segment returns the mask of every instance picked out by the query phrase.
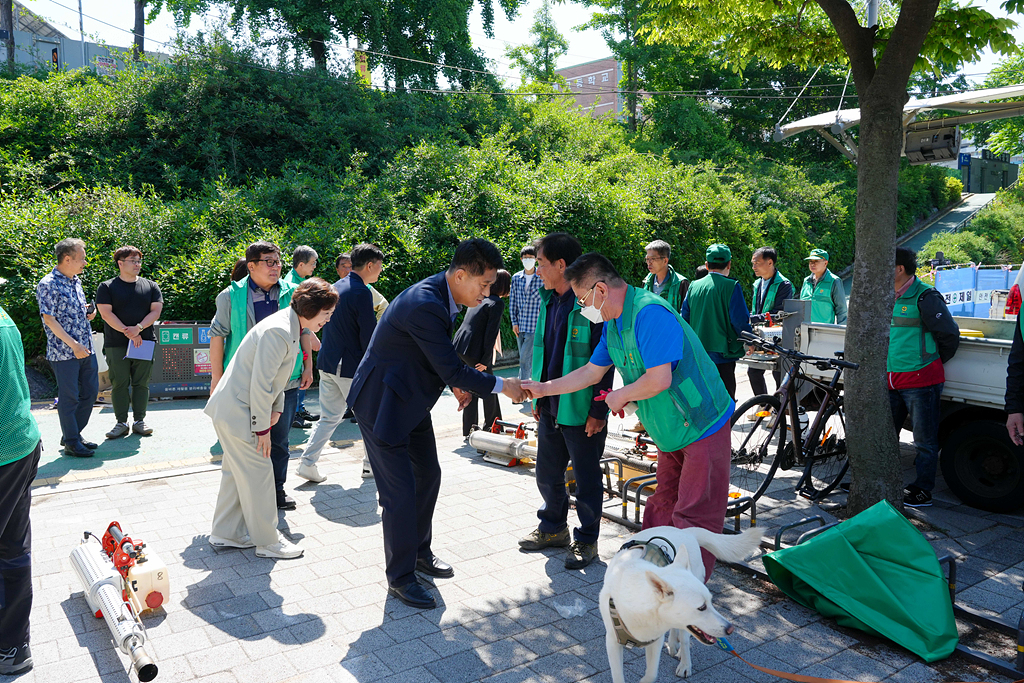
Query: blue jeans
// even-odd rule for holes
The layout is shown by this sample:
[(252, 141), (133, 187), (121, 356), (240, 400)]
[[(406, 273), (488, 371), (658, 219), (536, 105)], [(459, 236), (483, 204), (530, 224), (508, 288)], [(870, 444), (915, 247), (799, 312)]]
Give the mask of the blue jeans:
[(306, 390), (300, 389), (298, 393), (297, 404), (296, 412), (305, 412), (304, 399), (306, 394)]
[(93, 406), (98, 394), (98, 366), (95, 354), (91, 354), (86, 358), (61, 361), (49, 361), (58, 385), (58, 397), (57, 410), (65, 446), (82, 448), (81, 432), (87, 425), (90, 419)]
[(913, 389), (888, 390), (894, 426), (898, 435), (908, 415), (911, 419), (915, 447), (917, 454), (915, 461), (917, 476), (913, 485), (927, 492), (932, 491), (935, 484), (938, 450), (938, 430), (941, 413), (940, 398), (944, 383)]
[(271, 448), (270, 458), (272, 462), (276, 490), (282, 493), (286, 478), (289, 459), (289, 435), (297, 408), (299, 390), (297, 387), (284, 392), (284, 406), (282, 414), (277, 424), (272, 427), (270, 432)]
[(569, 501), (565, 480), (566, 465), (571, 461), (576, 485), (577, 515), (581, 525), (573, 531), (575, 540), (590, 544), (598, 542), (603, 498), (604, 494), (600, 461), (603, 456), (607, 429), (591, 437), (587, 437), (584, 426), (558, 426), (549, 412), (541, 412), (537, 430), (538, 453), (535, 468), (536, 482), (544, 503), (538, 511), (540, 532), (556, 533), (567, 527)]
[(526, 380), (531, 379), (534, 337), (534, 333), (525, 333), (521, 332), (516, 338), (519, 352), (519, 379)]

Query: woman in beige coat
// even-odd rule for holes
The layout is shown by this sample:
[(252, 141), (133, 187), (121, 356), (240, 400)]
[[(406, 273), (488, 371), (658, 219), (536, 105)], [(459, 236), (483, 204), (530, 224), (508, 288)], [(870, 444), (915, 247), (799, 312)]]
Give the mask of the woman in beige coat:
[(280, 417), (284, 401), (284, 391), (295, 366), (302, 330), (317, 333), (330, 318), (338, 298), (335, 289), (321, 278), (309, 278), (297, 288), (288, 307), (268, 316), (246, 334), (212, 394), (204, 412), (210, 416), (224, 453), (222, 463), (222, 480), (215, 511), (210, 542), (214, 547), (255, 548), (259, 557), (292, 558), (300, 556), (303, 549), (279, 535), (273, 471), (270, 459), (270, 429)]

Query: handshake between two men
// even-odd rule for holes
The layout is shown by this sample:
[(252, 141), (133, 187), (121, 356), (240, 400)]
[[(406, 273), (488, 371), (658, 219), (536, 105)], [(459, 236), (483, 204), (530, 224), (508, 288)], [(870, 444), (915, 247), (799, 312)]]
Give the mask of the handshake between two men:
[[(532, 394), (524, 390), (522, 386), (522, 380), (515, 378), (507, 378), (503, 380), (502, 393), (507, 396), (515, 403), (520, 403), (533, 398)], [(452, 390), (459, 403), (458, 411), (462, 411), (473, 399), (473, 393), (454, 387), (453, 386)]]

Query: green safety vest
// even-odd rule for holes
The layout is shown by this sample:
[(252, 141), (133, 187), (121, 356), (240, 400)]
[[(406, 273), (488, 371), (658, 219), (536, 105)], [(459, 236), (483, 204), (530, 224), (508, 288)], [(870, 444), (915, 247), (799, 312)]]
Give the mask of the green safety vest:
[(744, 355), (744, 346), (732, 324), (729, 313), (730, 302), (737, 285), (736, 281), (719, 273), (709, 272), (707, 276), (693, 283), (690, 287), (687, 297), (689, 307), (691, 326), (706, 351), (720, 353), (725, 359), (738, 359)]
[[(591, 357), (591, 323), (581, 313), (581, 308), (577, 300), (569, 316), (566, 342), (564, 350), (562, 376), (566, 375), (575, 370), (588, 364)], [(594, 395), (591, 386), (582, 390), (560, 396), (556, 418), (556, 424), (568, 426), (583, 426), (586, 422)], [(538, 291), (542, 300), (534, 334), (531, 379), (540, 382), (546, 362), (544, 354), (544, 337), (548, 304), (554, 292), (543, 288)], [(537, 409), (536, 400), (533, 407)]]
[(933, 288), (915, 277), (915, 281), (901, 297), (894, 302), (893, 315), (891, 323), (887, 364), (887, 372), (916, 372), (940, 358), (933, 335), (923, 326), (918, 304), (920, 295)]
[[(666, 300), (675, 311), (680, 311), (683, 299), (682, 292), (683, 277), (677, 274), (675, 270), (669, 264), (664, 287), (659, 294), (662, 298)], [(643, 282), (644, 289), (653, 292), (655, 284), (655, 274), (649, 273)]]
[(651, 398), (638, 401), (638, 416), (659, 449), (665, 452), (677, 451), (701, 439), (706, 431), (730, 411), (732, 402), (716, 368), (691, 327), (661, 298), (647, 291), (629, 286), (621, 315), (623, 329), (620, 334), (616, 321), (606, 321), (607, 349), (626, 386), (636, 381), (646, 372), (636, 340), (635, 326), (637, 315), (645, 306), (658, 305), (672, 312), (684, 332), (682, 357), (672, 374), (672, 383), (668, 389)]
[(800, 296), (801, 300), (812, 300), (810, 322), (835, 324), (836, 317), (834, 304), (832, 300), (833, 287), (839, 285), (839, 279), (827, 268), (820, 281), (814, 286), (813, 275), (807, 276), (804, 280)]
[(760, 277), (752, 283), (752, 287), (753, 293), (751, 305), (751, 312), (754, 314), (763, 314), (771, 310), (775, 303), (775, 298), (779, 288), (782, 283), (790, 283), (790, 281), (777, 270), (768, 285), (768, 289), (766, 293), (760, 310), (757, 310), (757, 303), (758, 293), (764, 286), (764, 280)]
[(280, 278), (280, 280), (288, 282), (298, 287), (304, 280), (297, 272), (294, 268), (285, 275)]
[[(224, 362), (225, 370), (244, 337), (249, 330), (247, 315), (249, 276), (230, 284), (230, 294), (231, 308), (230, 325), (231, 331), (225, 343)], [(283, 309), (290, 305), (296, 286), (284, 279), (280, 279), (278, 283), (279, 287), (279, 309)], [(301, 377), (303, 366), (301, 350), (297, 355), (295, 368), (290, 379), (294, 380)]]

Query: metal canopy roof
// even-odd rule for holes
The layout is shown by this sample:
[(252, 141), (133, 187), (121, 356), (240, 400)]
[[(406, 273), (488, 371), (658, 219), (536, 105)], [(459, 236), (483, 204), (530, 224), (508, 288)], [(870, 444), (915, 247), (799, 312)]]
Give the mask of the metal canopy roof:
[[(910, 123), (918, 113), (929, 110), (942, 109), (968, 111), (1000, 108), (999, 105), (989, 106), (970, 106), (989, 101), (1024, 96), (1024, 84), (973, 91), (958, 94), (911, 100), (904, 106), (904, 124)], [(778, 141), (809, 130), (825, 131), (830, 130), (837, 135), (860, 122), (860, 108), (853, 108), (827, 112), (802, 119), (782, 126), (776, 129), (774, 137)]]
[(15, 0), (13, 3), (13, 10), (15, 29), (21, 31), (43, 37), (62, 38), (66, 36), (55, 27), (33, 13), (23, 5)]

